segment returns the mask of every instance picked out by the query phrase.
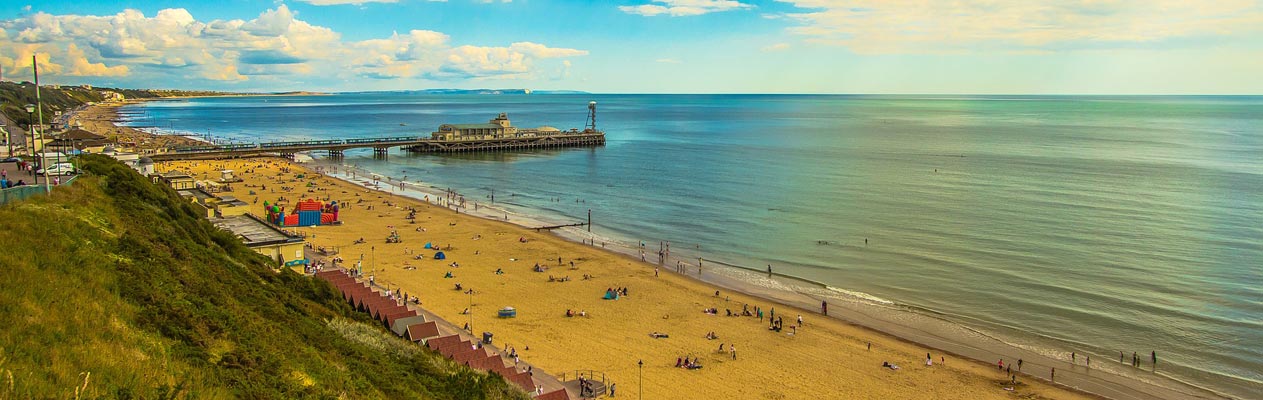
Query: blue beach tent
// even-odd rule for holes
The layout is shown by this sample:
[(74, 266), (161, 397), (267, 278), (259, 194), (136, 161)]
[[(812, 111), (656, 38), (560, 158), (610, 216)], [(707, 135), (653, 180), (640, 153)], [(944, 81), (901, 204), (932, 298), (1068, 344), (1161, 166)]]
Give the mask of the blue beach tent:
[(437, 252), (434, 256), (434, 259), (442, 260), (446, 258), (444, 252), (439, 251), (441, 252)]

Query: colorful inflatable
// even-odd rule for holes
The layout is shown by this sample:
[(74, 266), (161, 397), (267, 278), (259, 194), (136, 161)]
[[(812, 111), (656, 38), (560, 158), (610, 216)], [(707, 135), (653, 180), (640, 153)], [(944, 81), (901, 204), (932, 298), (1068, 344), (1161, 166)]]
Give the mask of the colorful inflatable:
[(329, 225), (339, 224), (339, 206), (336, 201), (327, 204), (314, 200), (309, 199), (297, 203), (291, 212), (287, 214), (285, 208), (265, 202), (264, 206), (267, 216), (267, 220), (275, 224), (288, 227), (295, 226), (299, 227), (306, 226)]

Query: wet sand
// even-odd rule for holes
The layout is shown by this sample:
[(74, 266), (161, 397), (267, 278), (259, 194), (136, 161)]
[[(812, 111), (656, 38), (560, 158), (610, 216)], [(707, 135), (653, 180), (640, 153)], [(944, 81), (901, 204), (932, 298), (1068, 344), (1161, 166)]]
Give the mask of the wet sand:
[[(336, 249), (350, 267), (361, 260), (366, 275), (372, 275), (376, 282), (421, 297), (423, 307), (457, 324), (472, 322), (473, 332), (491, 331), (500, 347), (516, 347), (522, 358), (556, 375), (592, 370), (618, 385), (620, 397), (638, 394), (642, 360), (645, 398), (679, 397), (801, 399), (840, 398), (1006, 398), (1017, 395), (1032, 398), (1088, 398), (1092, 397), (1021, 374), (1016, 385), (1009, 385), (1009, 375), (992, 365), (962, 359), (820, 314), (817, 306), (795, 308), (676, 274), (674, 264), (657, 268), (634, 258), (515, 225), (465, 215), (421, 201), (366, 189), (361, 174), (351, 183), (315, 174), (281, 159), (163, 163), (161, 170), (176, 168), (191, 172), (197, 179), (217, 179), (219, 167), (233, 169), (246, 181), (234, 184), (230, 194), (255, 205), (261, 213), (263, 201), (327, 198), (349, 204), (340, 214), (344, 225), (297, 228), (315, 246)], [(768, 331), (768, 318), (726, 316), (726, 309), (740, 314), (743, 306), (759, 307), (784, 319), (784, 329), (780, 333)], [(678, 357), (700, 358), (702, 369), (690, 370), (674, 367)], [(628, 295), (617, 300), (602, 300), (607, 288), (627, 287)], [(517, 308), (518, 318), (497, 319), (496, 310), (508, 306)], [(444, 248), (447, 260), (434, 260), (434, 251), (423, 248), (426, 241)], [(392, 229), (398, 232), (403, 243), (387, 244), (385, 239)], [(405, 219), (408, 207), (418, 210), (414, 224)], [(791, 335), (798, 315), (803, 315), (804, 326)], [(586, 317), (565, 317), (566, 310), (586, 312)], [(901, 366), (898, 370), (881, 367), (884, 361)], [(651, 338), (650, 332), (668, 333), (668, 338)], [(647, 249), (647, 257), (656, 262), (656, 249)], [(718, 315), (703, 314), (705, 308), (718, 308)], [(932, 353), (934, 366), (926, 366), (926, 353)], [(544, 272), (532, 272), (535, 264), (549, 268)], [(472, 296), (454, 288), (475, 289)], [(707, 340), (706, 333), (713, 332), (720, 338)], [(570, 281), (549, 282), (549, 276)], [(737, 346), (736, 360), (728, 349)]]

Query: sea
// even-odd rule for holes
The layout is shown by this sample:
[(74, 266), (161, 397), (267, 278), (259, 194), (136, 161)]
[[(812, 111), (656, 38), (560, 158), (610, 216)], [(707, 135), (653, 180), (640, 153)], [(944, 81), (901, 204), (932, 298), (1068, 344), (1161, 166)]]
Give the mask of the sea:
[[(918, 327), (941, 339), (955, 329), (990, 344), (989, 357), (1036, 353), (1050, 364), (1093, 356), (1093, 371), (1162, 385), (1177, 381), (1231, 397), (1263, 399), (1263, 96), (993, 96), (560, 94), (470, 95), (380, 92), (303, 96), (217, 97), (148, 102), (125, 107), (121, 123), (167, 134), (194, 135), (225, 143), (429, 135), (444, 123), (481, 123), (505, 112), (516, 127), (585, 128), (589, 101), (596, 101), (595, 125), (608, 135), (604, 147), (451, 154), (412, 154), (396, 149), (381, 159), (368, 150), (348, 151), (342, 160), (316, 159), (462, 194), (468, 200), (517, 216), (560, 224), (593, 221), (592, 232), (574, 227), (572, 234), (625, 250), (645, 246), (652, 260), (669, 241), (673, 261), (695, 265), (700, 257), (720, 275), (772, 290), (789, 290), (816, 299), (895, 325)], [(1131, 367), (1136, 352), (1143, 367)]]

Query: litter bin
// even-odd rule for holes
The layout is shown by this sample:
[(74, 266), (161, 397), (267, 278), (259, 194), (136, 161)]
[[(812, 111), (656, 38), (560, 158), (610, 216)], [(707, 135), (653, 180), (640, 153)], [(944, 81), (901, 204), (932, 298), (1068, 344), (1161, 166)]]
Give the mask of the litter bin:
[(491, 344), (492, 340), (493, 334), (489, 332), (483, 332), (483, 336), (482, 343), (487, 344)]

